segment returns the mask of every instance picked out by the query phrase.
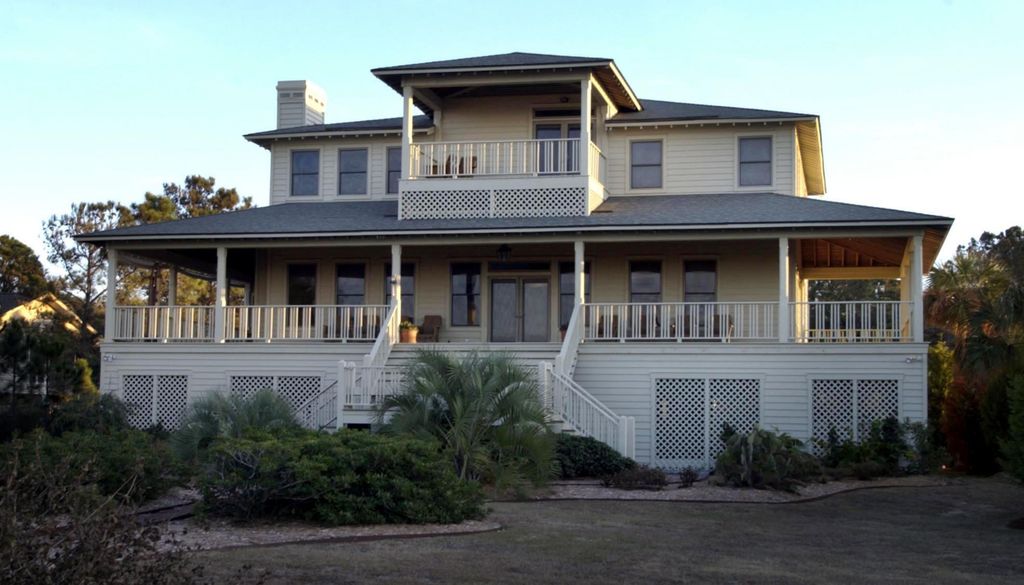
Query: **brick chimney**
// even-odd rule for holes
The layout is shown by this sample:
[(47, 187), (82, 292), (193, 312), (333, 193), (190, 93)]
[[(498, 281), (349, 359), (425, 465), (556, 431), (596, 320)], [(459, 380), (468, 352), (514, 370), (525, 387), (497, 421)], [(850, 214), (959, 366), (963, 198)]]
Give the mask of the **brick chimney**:
[(323, 124), (326, 106), (326, 92), (316, 84), (306, 80), (291, 80), (289, 81), (279, 81), (276, 87), (277, 91), (277, 129)]

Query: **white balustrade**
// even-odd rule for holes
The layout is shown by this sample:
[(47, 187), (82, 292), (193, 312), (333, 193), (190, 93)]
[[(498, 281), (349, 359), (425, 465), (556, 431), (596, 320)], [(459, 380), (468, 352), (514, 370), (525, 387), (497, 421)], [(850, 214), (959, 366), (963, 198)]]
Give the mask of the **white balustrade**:
[(112, 338), (117, 341), (210, 341), (214, 339), (214, 306), (119, 306), (114, 308), (114, 330)]
[(635, 421), (633, 417), (619, 416), (584, 389), (569, 376), (556, 370), (551, 363), (545, 362), (541, 364), (541, 380), (542, 392), (550, 396), (545, 398), (545, 403), (550, 399), (553, 412), (580, 434), (591, 437), (605, 443), (627, 457), (635, 457)]
[(375, 407), (386, 398), (400, 394), (404, 380), (405, 369), (400, 366), (354, 366), (353, 382), (350, 387), (346, 389), (345, 407), (360, 407), (364, 408)]
[(337, 417), (337, 381), (325, 388), (316, 395), (296, 409), (296, 416), (303, 427), (314, 430), (322, 430), (336, 427)]
[(439, 142), (415, 143), (411, 145), (411, 160), (412, 178), (509, 176), (564, 175), (579, 173), (580, 142), (578, 138), (560, 139), (507, 140), (497, 141)]
[(814, 301), (810, 302), (795, 302), (790, 304), (794, 327), (794, 340), (802, 342), (887, 342), (910, 341), (912, 337), (909, 325), (911, 303), (898, 301), (859, 301), (829, 302)]
[(254, 305), (250, 306), (230, 306), (225, 308), (225, 340), (230, 341), (374, 341), (387, 316), (388, 307), (384, 305)]
[(764, 341), (777, 339), (777, 302), (739, 302), (685, 303), (587, 303), (584, 339), (589, 341), (602, 340), (631, 341), (680, 341), (687, 340), (710, 341)]

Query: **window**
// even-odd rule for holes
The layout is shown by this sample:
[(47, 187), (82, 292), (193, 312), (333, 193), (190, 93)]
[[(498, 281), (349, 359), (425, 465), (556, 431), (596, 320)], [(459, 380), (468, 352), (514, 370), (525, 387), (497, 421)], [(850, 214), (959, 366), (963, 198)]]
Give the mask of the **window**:
[(684, 302), (715, 302), (717, 298), (717, 262), (713, 260), (703, 260), (699, 261), (684, 261)]
[[(401, 267), (401, 285), (402, 320), (415, 321), (415, 264), (402, 262)], [(392, 270), (391, 265), (389, 262), (385, 267), (385, 304), (390, 306), (391, 298), (391, 285), (390, 281)]]
[(745, 137), (739, 139), (739, 186), (770, 186), (772, 182), (772, 137)]
[(315, 196), (319, 194), (319, 150), (298, 150), (291, 152), (291, 196)]
[(367, 149), (339, 150), (339, 180), (338, 195), (358, 195), (367, 193), (367, 175), (368, 153)]
[(338, 264), (336, 268), (336, 304), (341, 305), (362, 305), (365, 301), (365, 264)]
[(452, 263), (451, 268), (451, 321), (453, 326), (475, 326), (479, 324), (479, 313), (478, 308), (480, 292), (480, 263)]
[(316, 302), (316, 278), (317, 268), (315, 264), (293, 264), (288, 266), (288, 282), (287, 301), (289, 305), (314, 305)]
[(662, 141), (633, 141), (630, 146), (630, 162), (631, 166), (630, 183), (630, 189), (662, 188)]
[[(575, 262), (559, 262), (559, 327), (566, 327), (570, 320), (575, 303), (574, 297), (575, 293)], [(584, 292), (585, 302), (591, 302), (591, 286), (590, 263), (584, 262)]]
[(661, 261), (631, 261), (630, 266), (630, 303), (656, 303), (661, 301)]
[(399, 182), (401, 174), (401, 147), (389, 147), (387, 150), (387, 167), (386, 171), (387, 189), (387, 194), (397, 194), (399, 190)]

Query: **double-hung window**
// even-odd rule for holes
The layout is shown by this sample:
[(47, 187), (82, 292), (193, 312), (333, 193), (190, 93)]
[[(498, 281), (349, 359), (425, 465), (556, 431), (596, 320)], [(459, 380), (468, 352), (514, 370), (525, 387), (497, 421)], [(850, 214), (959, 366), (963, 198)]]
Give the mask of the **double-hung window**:
[(694, 260), (684, 262), (684, 302), (717, 302), (717, 262), (713, 260)]
[(365, 280), (366, 268), (364, 263), (344, 263), (336, 265), (336, 305), (362, 305), (365, 301)]
[(631, 261), (630, 266), (630, 303), (661, 303), (661, 261)]
[(291, 183), (290, 192), (292, 196), (315, 196), (319, 194), (319, 150), (296, 150), (291, 152)]
[(288, 285), (287, 294), (287, 301), (288, 305), (314, 305), (316, 302), (316, 286), (317, 266), (314, 264), (289, 264), (287, 271)]
[(451, 321), (453, 326), (475, 326), (479, 324), (479, 307), (481, 276), (481, 267), (479, 263), (452, 263), (451, 268)]
[(363, 195), (367, 193), (367, 181), (368, 149), (347, 149), (339, 151), (339, 162), (338, 195)]
[(401, 147), (389, 147), (387, 150), (387, 166), (386, 170), (387, 194), (397, 194), (399, 190), (399, 182), (401, 174)]
[(662, 188), (663, 143), (659, 139), (650, 141), (634, 141), (630, 143), (630, 189), (636, 189)]
[(739, 157), (738, 182), (740, 187), (753, 186), (772, 186), (772, 137), (740, 137), (739, 142)]

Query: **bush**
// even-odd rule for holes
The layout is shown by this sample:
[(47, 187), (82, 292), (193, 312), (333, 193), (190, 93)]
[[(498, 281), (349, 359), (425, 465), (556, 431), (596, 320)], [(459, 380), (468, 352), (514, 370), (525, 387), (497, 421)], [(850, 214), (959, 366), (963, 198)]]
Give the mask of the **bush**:
[(9, 441), (16, 436), (29, 433), (35, 429), (45, 427), (49, 416), (47, 406), (40, 401), (38, 395), (23, 396), (14, 397), (19, 402), (15, 408), (6, 408), (0, 412), (0, 442)]
[[(0, 582), (11, 585), (32, 585), (40, 583), (78, 583), (128, 585), (142, 583), (168, 585), (225, 582), (222, 578), (205, 580), (203, 566), (192, 560), (187, 551), (172, 539), (162, 538), (157, 526), (140, 527), (130, 510), (120, 502), (137, 500), (130, 485), (104, 498), (99, 497), (89, 469), (82, 468), (79, 460), (68, 453), (56, 458), (46, 457), (30, 441), (18, 441), (7, 449), (0, 476), (0, 545)], [(262, 575), (239, 574), (228, 583), (262, 583)]]
[(68, 400), (54, 407), (48, 428), (51, 433), (58, 436), (68, 431), (95, 431), (103, 433), (122, 430), (128, 428), (127, 415), (127, 405), (115, 396), (108, 394), (84, 393), (76, 395)]
[(591, 437), (559, 433), (556, 438), (556, 459), (559, 465), (561, 479), (590, 478), (609, 476), (624, 470), (636, 467), (636, 462), (629, 458), (623, 456), (606, 444)]
[(665, 487), (668, 483), (666, 475), (662, 470), (641, 465), (637, 465), (603, 478), (602, 483), (607, 487), (630, 490), (659, 490)]
[(827, 440), (818, 443), (825, 450), (820, 460), (834, 478), (852, 476), (860, 479), (872, 479), (878, 477), (898, 475), (904, 473), (926, 473), (944, 463), (944, 451), (932, 444), (933, 431), (921, 423), (899, 422), (894, 416), (872, 422), (868, 436), (858, 443), (850, 439), (840, 439), (835, 429), (831, 429)]
[(243, 438), (231, 438), (218, 440), (209, 453), (209, 459), (200, 481), (205, 509), (212, 513), (243, 519), (270, 517), (298, 517), (332, 525), (398, 523), (454, 523), (483, 516), (482, 495), (478, 483), (460, 481), (435, 444), (413, 439), (388, 437), (357, 431), (344, 430), (334, 434), (304, 432), (271, 434), (259, 433)]
[(238, 438), (251, 431), (292, 431), (300, 429), (291, 406), (271, 390), (265, 388), (246, 398), (235, 395), (212, 394), (194, 403), (186, 415), (179, 428), (171, 437), (171, 445), (174, 452), (183, 462), (191, 463), (201, 461), (214, 441), (219, 438)]
[(700, 478), (698, 470), (692, 467), (686, 467), (679, 471), (680, 488), (689, 488)]
[(717, 483), (739, 487), (767, 488), (789, 491), (794, 491), (799, 485), (822, 478), (822, 469), (817, 459), (803, 450), (803, 443), (787, 434), (778, 434), (756, 427), (748, 434), (724, 432), (725, 448), (716, 461), (715, 476)]
[(1008, 472), (1024, 482), (1024, 374), (1014, 376), (1011, 380), (1008, 388), (1009, 416), (1007, 438), (1002, 442), (1003, 466)]
[[(100, 433), (92, 431), (74, 431), (55, 437), (38, 430), (3, 447), (1, 455), (4, 473), (18, 475), (23, 484), (35, 482), (40, 478), (24, 477), (25, 470), (19, 471), (11, 467), (18, 459), (15, 455), (19, 453), (32, 453), (42, 464), (55, 467), (65, 462), (82, 473), (79, 479), (80, 484), (94, 487), (98, 495), (108, 497), (120, 494), (136, 503), (157, 497), (179, 481), (175, 462), (165, 444), (157, 441), (143, 431), (125, 429), (109, 433)], [(46, 489), (42, 484), (38, 489)]]

